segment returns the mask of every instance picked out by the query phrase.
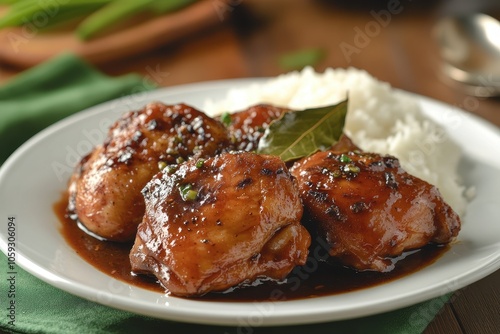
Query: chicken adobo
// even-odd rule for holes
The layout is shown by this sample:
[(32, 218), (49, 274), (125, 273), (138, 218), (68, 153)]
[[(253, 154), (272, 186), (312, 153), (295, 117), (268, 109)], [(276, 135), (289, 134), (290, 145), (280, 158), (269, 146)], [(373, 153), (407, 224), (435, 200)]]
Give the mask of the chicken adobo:
[(169, 106), (153, 102), (141, 110), (126, 114), (112, 126), (104, 143), (82, 159), (69, 183), (69, 212), (91, 232), (107, 240), (118, 241), (135, 241), (129, 256), (134, 274), (155, 276), (167, 292), (180, 296), (197, 296), (248, 284), (258, 279), (283, 280), (296, 267), (306, 263), (312, 238), (325, 239), (330, 257), (356, 270), (391, 271), (397, 257), (407, 250), (419, 248), (431, 243), (450, 243), (460, 231), (460, 218), (444, 201), (437, 188), (405, 172), (395, 157), (362, 152), (345, 136), (329, 150), (315, 153), (298, 161), (285, 162), (276, 156), (258, 154), (254, 152), (270, 123), (279, 119), (288, 109), (263, 104), (251, 107), (227, 117), (211, 118), (193, 108), (183, 104)]
[(127, 113), (111, 127), (104, 143), (83, 158), (70, 181), (69, 192), (70, 198), (69, 209), (88, 230), (102, 238), (115, 241), (126, 241), (135, 239), (137, 225), (141, 222), (144, 212), (144, 202), (141, 191), (148, 181), (158, 172), (160, 167), (193, 157), (209, 157), (217, 154), (230, 145), (226, 128), (218, 121), (193, 108), (183, 104), (168, 106), (161, 103), (150, 103), (141, 110)]
[(282, 280), (295, 266), (304, 264), (307, 259), (310, 235), (300, 222), (303, 210), (296, 186), (284, 163), (277, 157), (238, 152), (222, 154), (204, 161), (193, 159), (179, 165), (173, 173), (166, 171), (156, 175), (143, 190), (146, 204), (146, 211), (143, 221), (139, 226), (135, 243), (130, 255), (133, 272), (150, 273), (155, 275), (167, 290), (176, 295), (199, 295), (207, 292), (224, 290), (243, 282), (250, 282), (260, 277)]
[(355, 151), (347, 151), (343, 153), (332, 151), (316, 153), (293, 165), (291, 172), (298, 182), (301, 199), (319, 237), (324, 238), (330, 246), (329, 253), (345, 265), (361, 270), (389, 271), (393, 268), (392, 259), (405, 251), (422, 247), (429, 243), (448, 243), (457, 235), (460, 228), (460, 218), (444, 201), (437, 188), (405, 172), (395, 157)]

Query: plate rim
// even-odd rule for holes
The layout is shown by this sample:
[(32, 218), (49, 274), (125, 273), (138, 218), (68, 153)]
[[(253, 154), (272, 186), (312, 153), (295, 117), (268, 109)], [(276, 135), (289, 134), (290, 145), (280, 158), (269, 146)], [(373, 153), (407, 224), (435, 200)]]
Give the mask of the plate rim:
[[(389, 298), (382, 303), (375, 303), (377, 310), (372, 310), (373, 305), (365, 303), (363, 307), (336, 313), (343, 316), (331, 317), (331, 311), (327, 310), (321, 313), (305, 314), (310, 318), (306, 321), (296, 318), (292, 315), (285, 314), (266, 318), (265, 325), (283, 325), (284, 319), (289, 324), (300, 324), (349, 319), (376, 314), (415, 304), (438, 296), (435, 291), (441, 289), (437, 286), (432, 289), (427, 289), (420, 293), (409, 293), (405, 300), (400, 297)], [(0, 182), (16, 162), (20, 158), (41, 140), (82, 119), (92, 117), (96, 114), (100, 114), (116, 105), (122, 104), (118, 98), (83, 110), (67, 117), (51, 125), (33, 136), (16, 150), (4, 163), (0, 169)], [(194, 315), (198, 319), (194, 319), (192, 314), (186, 314), (170, 307), (168, 314), (159, 314), (145, 304), (144, 313), (134, 307), (137, 301), (132, 303), (126, 297), (118, 296), (119, 305), (100, 304), (136, 313), (168, 320), (217, 325), (238, 325), (234, 320), (234, 315), (214, 317), (202, 312)], [(208, 81), (161, 88), (142, 94), (139, 105), (151, 100), (151, 96), (185, 94), (191, 91), (199, 91), (203, 88), (208, 87), (215, 90), (228, 88), (237, 85), (244, 85), (264, 81), (270, 78), (242, 78), (222, 80)], [(92, 288), (61, 278), (24, 256), (22, 252), (18, 252), (17, 262), (19, 266), (34, 276), (57, 288), (89, 300), (87, 292)], [(455, 291), (492, 273), (500, 268), (500, 251), (497, 255), (473, 270), (471, 270), (454, 279), (459, 282), (453, 286)], [(473, 114), (469, 114), (456, 107), (434, 99), (409, 92), (403, 92), (431, 104), (437, 104), (445, 108), (451, 108), (456, 112), (461, 113), (500, 137), (500, 130), (491, 123)], [(6, 244), (3, 234), (0, 234), (0, 249), (6, 254)], [(216, 302), (218, 306), (222, 304), (241, 305), (241, 303)], [(404, 301), (413, 295), (413, 300), (409, 303)], [(132, 108), (135, 102), (131, 105), (125, 104), (125, 107)], [(305, 312), (298, 312), (303, 317)], [(326, 296), (318, 298), (329, 298), (332, 296)], [(297, 301), (286, 301), (291, 304)], [(201, 302), (207, 304), (206, 300)]]

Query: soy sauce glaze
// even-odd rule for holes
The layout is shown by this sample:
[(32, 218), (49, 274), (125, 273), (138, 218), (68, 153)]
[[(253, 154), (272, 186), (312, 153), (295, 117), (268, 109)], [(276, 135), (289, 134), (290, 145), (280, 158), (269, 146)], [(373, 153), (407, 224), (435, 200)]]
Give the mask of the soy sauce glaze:
[[(204, 296), (190, 299), (217, 301), (239, 301), (243, 302), (303, 299), (337, 294), (371, 287), (400, 278), (417, 271), (433, 263), (447, 250), (449, 246), (428, 246), (421, 249), (405, 253), (399, 258), (394, 270), (387, 273), (371, 272), (360, 272), (329, 262), (321, 260), (326, 257), (326, 252), (319, 242), (311, 246), (310, 257), (305, 265), (294, 269), (289, 275), (284, 283), (278, 283), (271, 281), (260, 280), (247, 287), (231, 289), (222, 293), (210, 293)], [(54, 210), (61, 223), (61, 232), (67, 242), (76, 252), (79, 256), (99, 270), (110, 276), (129, 284), (150, 290), (164, 292), (163, 288), (158, 284), (155, 278), (144, 276), (137, 276), (132, 274), (129, 259), (129, 252), (133, 243), (119, 243), (99, 240), (89, 235), (67, 216), (66, 211), (68, 200), (67, 194), (64, 194), (59, 202), (54, 204)]]

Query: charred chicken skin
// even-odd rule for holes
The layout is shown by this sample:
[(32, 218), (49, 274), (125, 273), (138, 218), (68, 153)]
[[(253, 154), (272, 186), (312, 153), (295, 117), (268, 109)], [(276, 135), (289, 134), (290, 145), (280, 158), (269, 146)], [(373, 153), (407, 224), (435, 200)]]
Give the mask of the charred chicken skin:
[(278, 280), (283, 279), (295, 266), (304, 264), (307, 259), (310, 235), (300, 223), (303, 209), (294, 181), (285, 165), (279, 158), (244, 152), (222, 154), (204, 161), (192, 159), (179, 165), (175, 171), (166, 171), (156, 175), (143, 190), (146, 204), (146, 210), (143, 221), (139, 226), (135, 242), (130, 255), (132, 269), (135, 273), (155, 275), (169, 293), (180, 296), (198, 296), (210, 291), (221, 291), (245, 282), (251, 282), (260, 277), (265, 277)]
[(297, 179), (306, 214), (310, 217), (311, 228), (328, 242), (330, 255), (336, 258), (343, 264), (359, 270), (390, 271), (393, 267), (392, 259), (405, 251), (422, 247), (430, 243), (441, 244), (451, 242), (460, 230), (460, 218), (443, 200), (437, 188), (405, 172), (395, 157), (369, 153), (328, 151), (317, 153), (296, 163), (291, 170), (292, 175)]
[(142, 219), (145, 207), (141, 191), (148, 181), (159, 171), (159, 167), (192, 157), (208, 157), (219, 153), (230, 144), (226, 128), (222, 124), (191, 107), (183, 104), (169, 106), (159, 103), (151, 103), (140, 110), (127, 113), (111, 127), (103, 145), (98, 146), (88, 155), (82, 159), (70, 181), (69, 190), (69, 211), (90, 231), (106, 239), (116, 241), (128, 241), (134, 239), (137, 227)]

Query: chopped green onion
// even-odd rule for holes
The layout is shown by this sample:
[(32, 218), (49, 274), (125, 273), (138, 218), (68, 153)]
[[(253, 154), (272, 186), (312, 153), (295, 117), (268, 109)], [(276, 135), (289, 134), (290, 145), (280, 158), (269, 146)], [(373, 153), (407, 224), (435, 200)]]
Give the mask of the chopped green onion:
[(161, 171), (167, 167), (167, 166), (166, 162), (162, 161), (159, 161), (158, 163), (158, 167), (160, 171)]
[(184, 201), (192, 201), (196, 199), (198, 194), (198, 192), (197, 191), (192, 189), (192, 185), (190, 184), (186, 184), (179, 187), (179, 188), (181, 196)]
[[(95, 11), (114, 0), (68, 0), (63, 4), (59, 4), (58, 11), (51, 15), (51, 12), (48, 12), (46, 7), (40, 1), (26, 0), (21, 0), (12, 4), (6, 14), (0, 18), (0, 29), (8, 27), (19, 26), (27, 23), (31, 23), (33, 19), (37, 18), (39, 13), (45, 13), (50, 22), (41, 27), (36, 28), (43, 28), (48, 25), (53, 25), (68, 20), (67, 15), (61, 15), (71, 9), (76, 14), (71, 18), (77, 18), (84, 14)], [(75, 9), (79, 9), (79, 11), (75, 11)]]
[(205, 160), (203, 159), (199, 159), (196, 163), (196, 168), (202, 168), (204, 165)]
[(183, 163), (185, 160), (184, 158), (179, 156), (179, 157), (176, 158), (176, 163), (179, 164)]
[[(20, 26), (24, 24), (34, 23), (38, 29), (50, 27), (77, 19), (85, 18), (77, 27), (76, 33), (81, 39), (86, 40), (95, 36), (109, 27), (134, 15), (141, 13), (149, 12), (153, 14), (162, 14), (175, 11), (191, 4), (196, 0), (75, 0), (55, 1), (57, 6), (52, 6), (45, 3), (51, 1), (33, 0), (0, 0), (0, 4), (9, 4), (8, 11), (0, 19), (0, 29), (7, 27)], [(36, 20), (39, 16), (41, 12), (48, 18), (48, 22), (42, 26), (38, 26)]]
[(198, 194), (197, 191), (193, 190), (190, 190), (185, 194), (183, 199), (186, 201), (194, 201), (197, 197)]
[(184, 191), (186, 191), (192, 188), (192, 185), (190, 184), (184, 184), (185, 185), (181, 185), (179, 188), (181, 192)]
[(174, 155), (179, 153), (177, 149), (173, 148), (169, 148), (171, 147), (167, 148), (166, 153), (169, 154)]
[(82, 40), (86, 40), (90, 39), (107, 27), (111, 25), (115, 24), (121, 20), (129, 18), (138, 13), (142, 12), (153, 11), (157, 14), (160, 14), (177, 10), (193, 2), (193, 0), (122, 0), (120, 1), (116, 0), (91, 15), (80, 24), (77, 30), (77, 34)]
[(344, 170), (345, 172), (358, 173), (360, 172), (360, 168), (357, 166), (352, 164), (348, 164), (344, 166)]
[(151, 3), (150, 7), (155, 13), (160, 14), (177, 10), (182, 8), (196, 1), (196, 0), (156, 0)]
[(166, 167), (166, 170), (167, 174), (171, 174), (175, 172), (177, 170), (177, 166), (175, 165), (170, 165)]
[(144, 10), (144, 6), (148, 5), (154, 0), (123, 0), (121, 1), (114, 1), (87, 17), (79, 26), (76, 31), (78, 36), (83, 40), (88, 40), (108, 26), (114, 24), (122, 19), (128, 18), (140, 10)]
[(231, 116), (229, 112), (224, 112), (221, 116), (221, 121), (226, 127), (230, 125), (232, 121)]
[(342, 154), (340, 157), (340, 162), (344, 163), (348, 163), (352, 161), (351, 160), (349, 156), (345, 154)]

